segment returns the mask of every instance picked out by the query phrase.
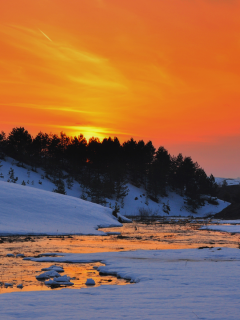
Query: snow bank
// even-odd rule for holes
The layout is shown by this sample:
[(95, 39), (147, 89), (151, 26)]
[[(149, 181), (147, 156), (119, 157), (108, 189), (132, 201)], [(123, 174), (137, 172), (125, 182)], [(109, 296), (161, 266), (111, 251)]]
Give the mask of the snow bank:
[(63, 257), (47, 257), (33, 260), (44, 261), (50, 260), (55, 262), (72, 261), (102, 261), (107, 265), (99, 267), (99, 271), (131, 279), (137, 283), (124, 286), (107, 286), (95, 287), (78, 290), (64, 289), (60, 291), (11, 293), (0, 295), (1, 315), (5, 320), (16, 319), (57, 319), (61, 320), (76, 319), (132, 319), (136, 320), (149, 319), (180, 319), (184, 320), (197, 319), (238, 319), (240, 309), (239, 302), (240, 298), (239, 281), (240, 249), (218, 248), (200, 250), (196, 249), (182, 250), (146, 251), (88, 254), (68, 254)]
[(111, 209), (76, 198), (55, 193), (41, 190), (25, 186), (17, 185), (12, 183), (0, 182), (0, 202), (1, 206), (0, 215), (0, 235), (21, 235), (25, 234), (38, 235), (55, 235), (78, 234), (104, 234), (103, 232), (96, 230), (100, 225), (105, 227), (118, 226), (122, 226), (113, 215)]
[(233, 233), (240, 233), (240, 225), (211, 225), (207, 226), (204, 226), (199, 229), (206, 230), (219, 231)]

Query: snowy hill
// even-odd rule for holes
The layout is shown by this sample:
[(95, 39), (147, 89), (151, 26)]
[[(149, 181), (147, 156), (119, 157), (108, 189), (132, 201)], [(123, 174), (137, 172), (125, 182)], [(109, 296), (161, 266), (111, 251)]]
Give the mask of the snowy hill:
[(232, 179), (221, 178), (217, 177), (219, 178), (215, 178), (217, 184), (221, 185), (220, 186), (225, 182), (228, 186), (235, 185), (240, 185), (240, 178)]
[(109, 227), (107, 226), (122, 226), (112, 214), (112, 210), (77, 198), (46, 191), (40, 190), (33, 188), (5, 182), (0, 182), (0, 235), (8, 235), (12, 234), (17, 235), (25, 234), (38, 235), (90, 234), (104, 234), (103, 232), (96, 230), (99, 226)]
[[(185, 198), (174, 192), (169, 192), (167, 197), (161, 198), (159, 204), (149, 199), (148, 200), (148, 204), (146, 204), (146, 191), (143, 189), (128, 184), (129, 192), (124, 201), (124, 207), (120, 209), (120, 214), (127, 216), (134, 216), (144, 214), (151, 216), (151, 215), (170, 216), (178, 216), (185, 217), (187, 216), (202, 217), (219, 212), (229, 205), (229, 203), (218, 199), (218, 205), (213, 205), (206, 202), (204, 206), (196, 210), (194, 214), (188, 210), (184, 202), (184, 199)], [(166, 210), (166, 205), (169, 206), (170, 210), (167, 214)], [(114, 202), (115, 201), (111, 201), (113, 206)]]
[[(198, 209), (194, 214), (188, 210), (184, 202), (184, 198), (173, 192), (169, 192), (168, 197), (161, 198), (159, 204), (150, 199), (146, 199), (146, 191), (142, 188), (138, 188), (128, 183), (129, 192), (124, 201), (124, 206), (119, 202), (120, 210), (120, 214), (127, 216), (146, 215), (177, 216), (186, 216), (193, 215), (197, 217), (201, 217), (220, 212), (230, 204), (221, 200), (218, 200), (219, 205), (212, 205), (205, 202), (205, 206)], [(27, 186), (37, 189), (48, 191), (53, 191), (56, 187), (52, 181), (46, 178), (43, 170), (38, 167), (37, 172), (32, 171), (31, 167), (25, 166), (25, 168), (19, 167), (17, 165), (17, 161), (10, 158), (7, 158), (1, 162), (2, 167), (0, 169), (0, 181), (8, 181), (10, 168), (14, 169), (14, 177), (17, 178), (16, 184), (21, 185), (24, 181)], [(66, 178), (64, 181), (65, 185), (66, 195), (79, 198), (82, 192), (80, 185), (74, 180), (70, 190), (67, 186)], [(107, 199), (107, 207), (113, 208), (115, 205), (115, 199)], [(169, 206), (170, 210), (166, 210), (166, 206)], [(91, 203), (89, 203), (90, 207)]]

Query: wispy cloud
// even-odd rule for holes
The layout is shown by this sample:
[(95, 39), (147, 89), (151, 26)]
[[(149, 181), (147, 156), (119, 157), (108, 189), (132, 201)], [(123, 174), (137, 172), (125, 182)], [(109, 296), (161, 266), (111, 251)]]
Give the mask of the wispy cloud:
[(52, 41), (42, 30), (38, 29), (48, 40), (52, 42)]

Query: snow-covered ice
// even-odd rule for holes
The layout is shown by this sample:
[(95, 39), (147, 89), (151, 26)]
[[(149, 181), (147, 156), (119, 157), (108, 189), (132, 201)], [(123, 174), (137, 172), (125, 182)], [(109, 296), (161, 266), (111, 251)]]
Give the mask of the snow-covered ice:
[(104, 286), (73, 290), (65, 289), (59, 291), (43, 292), (17, 292), (0, 295), (1, 316), (4, 320), (17, 319), (57, 319), (61, 320), (74, 319), (134, 319), (180, 319), (184, 320), (197, 319), (210, 319), (221, 320), (238, 319), (240, 310), (240, 292), (239, 287), (240, 249), (218, 248), (200, 250), (196, 249), (179, 250), (115, 252), (91, 254), (67, 254), (63, 257), (42, 257), (38, 259), (34, 258), (33, 261), (54, 261), (60, 263), (65, 261), (80, 262), (101, 261), (107, 265), (99, 267), (99, 271), (130, 279), (136, 283), (123, 286)]
[(85, 284), (88, 285), (92, 286), (95, 285), (95, 281), (91, 278), (88, 278)]
[(17, 284), (17, 288), (22, 289), (23, 288), (23, 284), (19, 284), (18, 286)]
[(5, 287), (12, 287), (14, 285), (11, 283), (4, 283)]
[(70, 286), (75, 284), (71, 282), (70, 281), (70, 277), (66, 275), (62, 275), (64, 276), (54, 277), (52, 280), (46, 281), (45, 282), (46, 285), (55, 286), (61, 286), (59, 285)]
[(43, 268), (40, 270), (45, 271), (55, 271), (59, 273), (64, 272), (64, 269), (60, 266), (53, 265), (47, 268)]
[(207, 225), (209, 226), (204, 226), (199, 229), (205, 230), (220, 231), (225, 232), (236, 233), (240, 233), (240, 225)]
[(45, 279), (49, 279), (51, 277), (60, 277), (60, 275), (57, 271), (53, 270), (49, 271), (47, 271), (37, 276), (36, 275), (36, 279), (41, 280)]

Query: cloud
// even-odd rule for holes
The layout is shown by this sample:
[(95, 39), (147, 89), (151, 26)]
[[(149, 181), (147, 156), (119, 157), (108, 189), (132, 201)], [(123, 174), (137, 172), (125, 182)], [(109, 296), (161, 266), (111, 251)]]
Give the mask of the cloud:
[(39, 30), (48, 40), (52, 42), (52, 41), (44, 32), (39, 29)]

